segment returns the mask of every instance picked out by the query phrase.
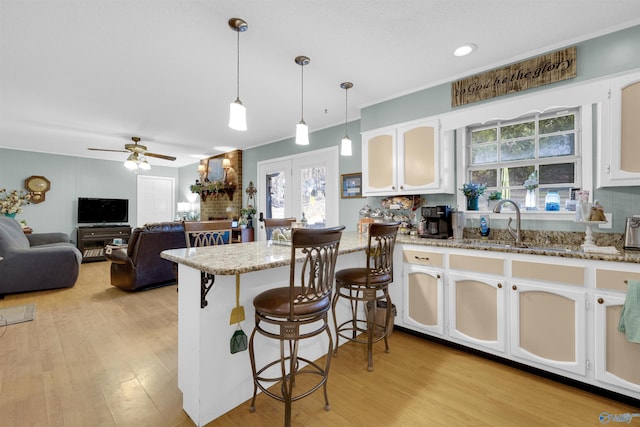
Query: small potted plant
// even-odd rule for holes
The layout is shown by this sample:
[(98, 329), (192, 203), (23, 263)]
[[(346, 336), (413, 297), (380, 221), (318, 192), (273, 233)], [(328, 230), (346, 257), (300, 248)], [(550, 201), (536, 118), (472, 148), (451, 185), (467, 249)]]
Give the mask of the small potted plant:
[(462, 188), (459, 188), (466, 197), (467, 205), (467, 210), (478, 210), (478, 200), (479, 196), (483, 195), (486, 189), (486, 184), (464, 183)]
[(493, 210), (493, 209), (498, 202), (498, 201), (502, 200), (502, 193), (499, 191), (494, 191), (488, 194), (488, 206), (489, 210)]

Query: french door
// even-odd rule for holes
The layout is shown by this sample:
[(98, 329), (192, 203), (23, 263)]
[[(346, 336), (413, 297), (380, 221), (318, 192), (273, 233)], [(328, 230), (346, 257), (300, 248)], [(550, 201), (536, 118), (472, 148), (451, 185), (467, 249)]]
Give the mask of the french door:
[[(338, 208), (339, 191), (338, 168), (338, 151), (336, 147), (319, 150), (298, 155), (258, 162), (258, 211), (266, 218), (283, 218), (294, 217), (300, 220), (303, 213), (309, 227), (319, 228), (337, 226), (339, 217)], [(257, 240), (264, 240), (266, 234), (262, 231), (258, 231)], [(260, 230), (264, 229), (263, 224), (259, 221), (257, 226)]]

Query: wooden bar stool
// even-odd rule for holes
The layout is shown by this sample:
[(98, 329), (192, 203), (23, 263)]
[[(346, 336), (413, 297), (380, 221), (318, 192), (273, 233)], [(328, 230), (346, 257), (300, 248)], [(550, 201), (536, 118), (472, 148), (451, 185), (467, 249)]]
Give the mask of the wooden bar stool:
[[(249, 341), (249, 351), (254, 383), (254, 391), (250, 409), (255, 411), (255, 400), (258, 389), (270, 397), (285, 403), (285, 426), (291, 426), (291, 410), (292, 402), (307, 396), (324, 386), (325, 409), (330, 410), (326, 386), (333, 347), (333, 342), (328, 322), (328, 313), (331, 307), (331, 298), (338, 248), (344, 226), (334, 228), (320, 229), (296, 228), (292, 230), (289, 286), (270, 289), (261, 293), (254, 298), (253, 303), (255, 310), (255, 325)], [(315, 337), (326, 332), (329, 343), (324, 367), (298, 354), (299, 340)], [(280, 357), (257, 368), (255, 345), (256, 334), (280, 341)], [(294, 390), (296, 379), (302, 375), (311, 381), (305, 381)], [(303, 255), (305, 259), (296, 261), (296, 255)], [(279, 387), (268, 388), (279, 383)], [(301, 362), (307, 365), (301, 369)]]
[(292, 224), (296, 221), (296, 218), (264, 218), (264, 224), (266, 236), (266, 240), (272, 240), (272, 235), (274, 230), (278, 229), (283, 230), (289, 230), (292, 228)]
[[(353, 342), (367, 344), (368, 362), (368, 370), (373, 372), (373, 359), (372, 354), (373, 344), (383, 339), (385, 343), (385, 352), (390, 352), (387, 338), (390, 331), (389, 327), (392, 317), (392, 305), (388, 290), (389, 283), (393, 281), (393, 255), (399, 222), (392, 223), (372, 223), (369, 228), (369, 234), (368, 247), (366, 251), (366, 267), (345, 269), (336, 272), (336, 288), (332, 303), (333, 317), (336, 333), (336, 341), (334, 354), (337, 355), (340, 337)], [(350, 319), (338, 325), (336, 314), (336, 306), (340, 298), (348, 299), (352, 315)], [(380, 322), (376, 315), (378, 306), (386, 306), (386, 315), (384, 321)]]

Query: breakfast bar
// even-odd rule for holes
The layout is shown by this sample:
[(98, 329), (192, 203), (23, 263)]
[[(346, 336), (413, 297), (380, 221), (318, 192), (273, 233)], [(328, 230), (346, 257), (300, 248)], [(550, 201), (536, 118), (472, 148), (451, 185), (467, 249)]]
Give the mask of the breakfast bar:
[[(240, 244), (166, 250), (160, 256), (178, 264), (178, 385), (183, 394), (183, 409), (199, 427), (206, 424), (251, 398), (253, 391), (253, 382), (248, 352), (242, 351), (232, 354), (230, 350), (230, 341), (239, 324), (230, 324), (230, 315), (236, 304), (236, 275), (239, 275), (240, 287), (239, 304), (244, 307), (246, 319), (239, 325), (249, 336), (254, 326), (253, 298), (264, 290), (279, 286), (288, 286), (291, 251), (290, 246), (269, 241), (259, 241)], [(348, 268), (362, 265), (364, 261), (363, 252), (368, 242), (366, 237), (354, 232), (347, 232), (342, 235), (336, 269)], [(303, 349), (313, 360), (324, 356), (328, 344), (325, 340), (315, 340)], [(337, 308), (338, 319), (347, 319), (350, 314), (346, 305)], [(201, 272), (208, 273), (214, 277), (202, 283)], [(278, 354), (278, 346), (274, 345), (263, 350)]]

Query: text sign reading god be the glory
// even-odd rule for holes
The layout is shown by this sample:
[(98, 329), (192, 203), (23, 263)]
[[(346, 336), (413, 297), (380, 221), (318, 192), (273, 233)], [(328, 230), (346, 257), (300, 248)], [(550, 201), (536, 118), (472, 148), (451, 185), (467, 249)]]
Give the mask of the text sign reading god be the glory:
[(568, 48), (531, 59), (462, 79), (453, 83), (451, 87), (452, 105), (454, 107), (525, 90), (576, 77), (576, 46)]

